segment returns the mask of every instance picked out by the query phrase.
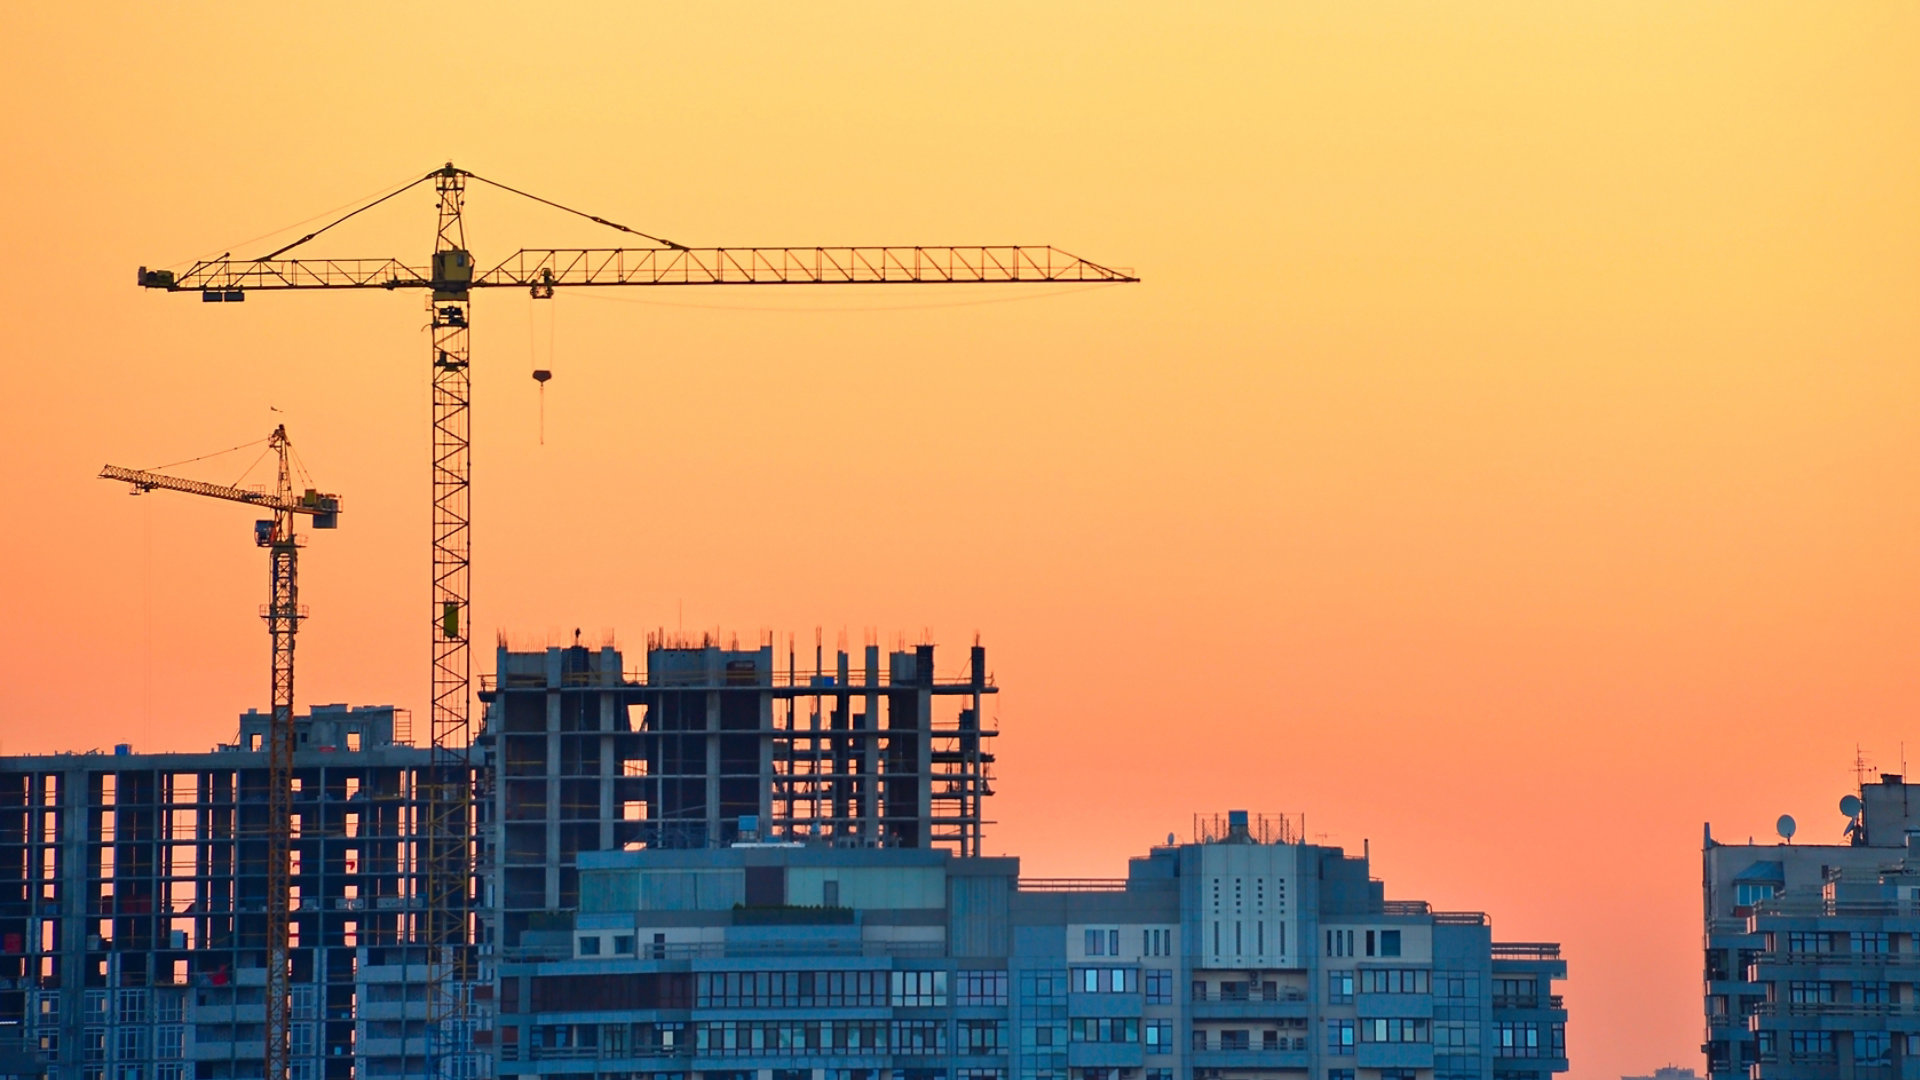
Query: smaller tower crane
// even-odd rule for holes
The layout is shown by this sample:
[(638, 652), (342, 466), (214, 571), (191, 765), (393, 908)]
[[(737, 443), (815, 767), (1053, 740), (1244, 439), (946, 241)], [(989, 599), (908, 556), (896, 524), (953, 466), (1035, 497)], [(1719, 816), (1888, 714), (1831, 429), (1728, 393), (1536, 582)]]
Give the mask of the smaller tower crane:
[(271, 492), (196, 481), (150, 471), (105, 465), (99, 477), (132, 484), (132, 494), (169, 490), (254, 505), (272, 511), (272, 518), (255, 521), (255, 543), (269, 552), (269, 602), (261, 609), (272, 640), (272, 709), (268, 741), (267, 895), (266, 900), (266, 1077), (287, 1077), (290, 1051), (289, 921), (292, 773), (294, 742), (294, 642), (302, 612), (297, 601), (296, 565), (299, 542), (293, 525), (297, 515), (309, 516), (315, 529), (337, 528), (341, 496), (308, 488), (296, 492), (292, 477), (291, 446), (283, 424), (267, 437), (269, 451), (277, 455), (276, 484)]

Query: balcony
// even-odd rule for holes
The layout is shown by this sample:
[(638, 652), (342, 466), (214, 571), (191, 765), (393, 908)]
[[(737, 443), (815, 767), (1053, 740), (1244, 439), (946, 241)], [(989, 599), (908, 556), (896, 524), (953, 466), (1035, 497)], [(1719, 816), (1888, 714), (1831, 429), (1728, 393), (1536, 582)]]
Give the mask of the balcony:
[(1495, 961), (1507, 960), (1518, 961), (1558, 961), (1562, 959), (1559, 945), (1555, 943), (1536, 943), (1494, 942), (1491, 946), (1491, 958)]
[(1492, 1008), (1496, 1010), (1565, 1010), (1563, 995), (1554, 994), (1543, 997), (1538, 995), (1524, 996), (1509, 996), (1495, 995), (1492, 999)]
[(1763, 1001), (1756, 1004), (1749, 1016), (1754, 1017), (1821, 1017), (1844, 1018), (1888, 1017), (1920, 1017), (1920, 1002), (1855, 1003), (1851, 1002), (1793, 1002)]
[(1270, 994), (1261, 986), (1247, 986), (1243, 991), (1214, 990), (1210, 992), (1203, 989), (1192, 994), (1190, 1000), (1195, 1003), (1217, 1002), (1230, 1003), (1292, 1002), (1303, 1002), (1308, 999), (1305, 989), (1294, 987), (1278, 987)]

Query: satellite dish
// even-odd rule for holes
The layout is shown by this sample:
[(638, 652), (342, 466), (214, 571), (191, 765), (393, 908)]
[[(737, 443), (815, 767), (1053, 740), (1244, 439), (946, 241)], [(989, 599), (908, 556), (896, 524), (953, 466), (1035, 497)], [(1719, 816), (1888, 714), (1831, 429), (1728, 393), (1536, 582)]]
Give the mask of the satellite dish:
[(1797, 829), (1796, 823), (1791, 815), (1781, 815), (1776, 824), (1777, 833), (1785, 840), (1790, 842)]
[(1861, 813), (1862, 803), (1857, 796), (1850, 794), (1845, 796), (1840, 800), (1839, 807), (1840, 812), (1849, 818), (1857, 817)]

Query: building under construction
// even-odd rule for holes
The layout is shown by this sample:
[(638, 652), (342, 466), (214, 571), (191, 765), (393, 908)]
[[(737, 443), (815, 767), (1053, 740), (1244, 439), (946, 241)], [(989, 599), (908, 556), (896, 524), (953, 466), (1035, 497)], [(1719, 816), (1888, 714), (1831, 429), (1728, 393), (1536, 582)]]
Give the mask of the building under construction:
[[(577, 903), (579, 854), (627, 849), (723, 847), (760, 836), (846, 847), (944, 848), (956, 855), (978, 855), (992, 760), (980, 703), (993, 691), (979, 646), (952, 677), (937, 676), (933, 646), (817, 655), (809, 668), (773, 651), (660, 639), (650, 642), (643, 667), (629, 672), (615, 647), (498, 651), (496, 674), (482, 685), (487, 719), (474, 767), (472, 937), (485, 957)], [(237, 740), (204, 753), (80, 753), (0, 758), (0, 1053), (13, 1046), (70, 1080), (219, 1080), (261, 1076), (265, 1034), (268, 714), (243, 715)], [(297, 720), (292, 856), (292, 1076), (297, 1080), (416, 1075), (425, 1071), (430, 983), (423, 842), (433, 757), (410, 743), (407, 714), (390, 707), (319, 706)], [(481, 1077), (490, 1071), (490, 982), (454, 989), (471, 1003), (450, 1042), (472, 1052), (442, 1072)]]
[[(1242, 813), (1196, 818), (1191, 843), (1154, 846), (1114, 879), (1037, 880), (981, 848), (993, 763), (985, 697), (995, 691), (980, 647), (944, 671), (933, 646), (796, 651), (659, 637), (632, 671), (613, 646), (498, 651), (472, 767), (470, 981), (451, 984), (461, 1009), (435, 1010), (448, 985), (424, 865), (437, 764), (392, 707), (320, 706), (298, 719), (293, 826), (290, 1074), (297, 1080), (435, 1076), (466, 1080), (1544, 1080), (1567, 1069), (1564, 962), (1555, 943), (1496, 943), (1488, 916), (1387, 898), (1366, 857), (1306, 842), (1298, 818)], [(248, 713), (235, 743), (197, 754), (89, 753), (0, 758), (0, 1073), (63, 1080), (252, 1080), (263, 1075), (266, 1021), (266, 714)]]

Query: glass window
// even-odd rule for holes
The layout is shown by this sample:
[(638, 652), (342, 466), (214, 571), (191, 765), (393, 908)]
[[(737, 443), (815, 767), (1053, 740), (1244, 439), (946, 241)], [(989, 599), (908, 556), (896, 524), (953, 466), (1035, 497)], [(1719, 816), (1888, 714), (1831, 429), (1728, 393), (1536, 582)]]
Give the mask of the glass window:
[(1383, 930), (1380, 935), (1381, 941), (1380, 955), (1387, 957), (1397, 957), (1401, 955), (1401, 930)]
[(1326, 1022), (1327, 1054), (1337, 1056), (1353, 1055), (1356, 1043), (1356, 1021), (1352, 1019), (1333, 1019)]

